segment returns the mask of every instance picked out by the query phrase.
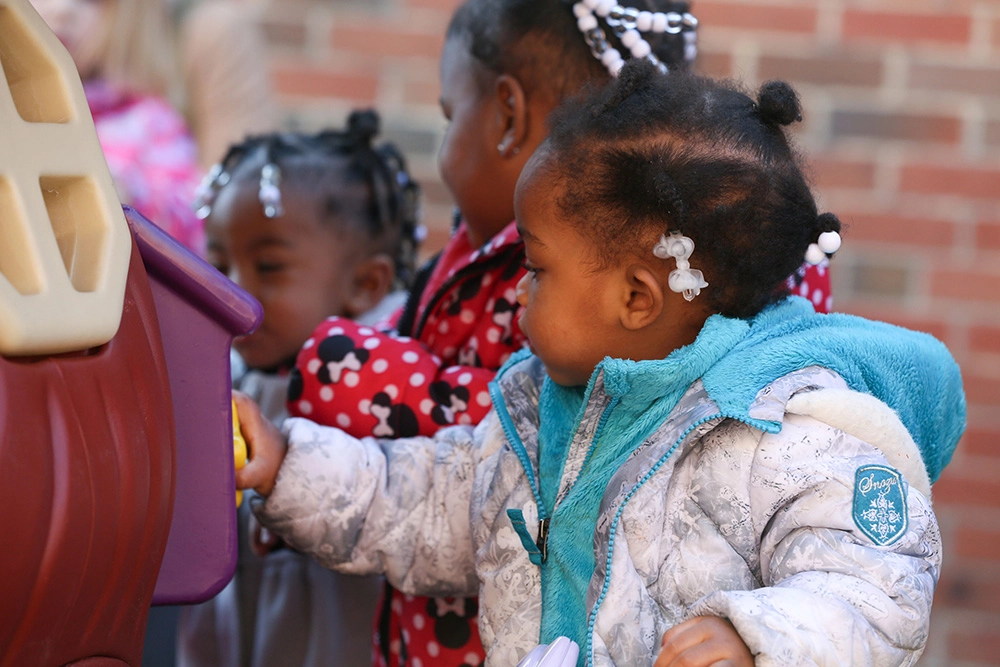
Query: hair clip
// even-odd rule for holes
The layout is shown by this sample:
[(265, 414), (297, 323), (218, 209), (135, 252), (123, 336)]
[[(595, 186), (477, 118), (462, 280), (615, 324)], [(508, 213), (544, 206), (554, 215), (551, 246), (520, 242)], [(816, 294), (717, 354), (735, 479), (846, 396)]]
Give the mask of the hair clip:
[(835, 231), (828, 231), (820, 234), (816, 242), (809, 245), (805, 254), (805, 261), (814, 266), (819, 264), (830, 255), (836, 252), (841, 246), (842, 240), (840, 234)]
[(193, 206), (197, 218), (202, 220), (208, 217), (211, 212), (211, 208), (217, 194), (220, 178), (224, 173), (222, 163), (215, 163), (201, 181), (195, 192)]
[(701, 290), (709, 285), (704, 279), (703, 273), (696, 269), (691, 269), (688, 260), (694, 251), (694, 243), (692, 239), (683, 235), (678, 231), (672, 231), (669, 237), (663, 234), (653, 248), (653, 254), (661, 259), (675, 258), (677, 268), (671, 272), (668, 278), (669, 288), (676, 293), (682, 293), (686, 301), (691, 301), (699, 294)]
[(641, 33), (665, 33), (673, 35), (684, 33), (684, 59), (690, 63), (697, 55), (696, 41), (697, 19), (689, 13), (641, 11), (635, 8), (625, 6), (614, 0), (581, 0), (572, 5), (578, 26), (593, 54), (608, 70), (612, 76), (617, 76), (624, 63), (623, 54), (609, 44), (606, 34), (600, 25), (598, 17), (602, 18), (619, 39), (623, 48), (628, 50), (632, 58), (648, 60), (666, 74), (667, 68), (652, 51), (653, 50)]
[(283, 209), (281, 200), (280, 185), (281, 176), (279, 167), (272, 162), (269, 162), (262, 167), (258, 198), (264, 209), (264, 213), (266, 217), (271, 218), (280, 217), (283, 213)]

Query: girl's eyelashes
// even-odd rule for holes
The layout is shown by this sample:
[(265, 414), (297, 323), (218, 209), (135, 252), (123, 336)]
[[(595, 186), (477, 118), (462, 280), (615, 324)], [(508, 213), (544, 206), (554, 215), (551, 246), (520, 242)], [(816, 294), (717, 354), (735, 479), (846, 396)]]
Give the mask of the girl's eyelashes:
[(539, 268), (533, 265), (526, 259), (524, 259), (521, 264), (522, 268), (526, 270), (527, 272), (535, 274), (541, 270)]
[(256, 271), (260, 274), (277, 273), (285, 269), (285, 263), (275, 262), (260, 261), (255, 264)]

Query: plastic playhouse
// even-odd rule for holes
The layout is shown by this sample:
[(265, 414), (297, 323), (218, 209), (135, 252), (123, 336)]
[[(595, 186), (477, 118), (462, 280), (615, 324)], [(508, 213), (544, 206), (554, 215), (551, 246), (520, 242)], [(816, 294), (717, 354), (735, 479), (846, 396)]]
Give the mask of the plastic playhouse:
[(237, 555), (229, 350), (233, 337), (252, 332), (263, 315), (256, 301), (133, 210), (121, 208), (100, 149), (81, 84), (69, 55), (26, 0), (0, 0), (0, 267), (0, 500), (5, 508), (0, 525), (7, 538), (0, 562), (0, 665), (74, 665), (92, 667), (139, 665), (149, 604), (201, 601), (219, 591), (232, 575)]

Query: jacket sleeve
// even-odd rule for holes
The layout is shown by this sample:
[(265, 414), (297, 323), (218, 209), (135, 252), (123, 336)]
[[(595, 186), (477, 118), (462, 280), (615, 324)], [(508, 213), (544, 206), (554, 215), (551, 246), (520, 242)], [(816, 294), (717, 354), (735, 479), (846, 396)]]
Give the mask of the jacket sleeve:
[(323, 566), (350, 574), (385, 574), (391, 584), (405, 593), (435, 596), (474, 595), (477, 591), (470, 526), (470, 503), (477, 452), (472, 427), (443, 428), (434, 438), (420, 437), (395, 440), (357, 439), (339, 429), (321, 426), (304, 419), (290, 418), (283, 427), (289, 446), (273, 491), (267, 498), (254, 497), (252, 507), (260, 522), (297, 549), (313, 556)]
[(490, 410), (491, 403), (487, 387), (496, 371), (468, 366), (444, 366), (442, 360), (414, 339), (388, 334), (343, 318), (332, 317), (320, 325), (298, 355), (289, 390), (289, 412), (324, 425), (337, 426), (355, 437), (399, 438), (433, 434), (441, 428), (452, 425), (478, 424)]
[[(876, 665), (910, 665), (918, 659), (927, 639), (932, 598), (939, 575), (941, 548), (939, 529), (929, 501), (888, 464), (881, 451), (860, 440), (808, 417), (789, 415), (779, 434), (765, 434), (747, 454), (742, 486), (748, 489), (742, 515), (732, 507), (706, 511), (736, 552), (747, 552), (739, 545), (741, 520), (751, 527), (756, 546), (748, 560), (757, 589), (711, 592), (690, 607), (690, 616), (713, 615), (728, 617), (756, 657), (758, 667), (831, 664)], [(701, 508), (712, 507), (711, 495), (732, 496), (723, 482), (739, 464), (731, 449), (728, 456), (710, 457), (700, 474), (711, 481), (694, 493)]]

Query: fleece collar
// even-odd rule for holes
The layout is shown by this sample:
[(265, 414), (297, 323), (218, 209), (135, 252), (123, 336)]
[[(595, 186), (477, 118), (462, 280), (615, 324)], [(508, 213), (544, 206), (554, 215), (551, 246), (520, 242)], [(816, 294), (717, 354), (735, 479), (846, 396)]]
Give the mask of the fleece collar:
[(943, 344), (930, 335), (846, 314), (817, 314), (808, 302), (798, 297), (791, 297), (765, 310), (751, 322), (746, 336), (704, 374), (702, 379), (706, 390), (723, 414), (744, 420), (768, 431), (780, 431), (780, 416), (761, 419), (761, 411), (754, 411), (766, 398), (767, 388), (779, 378), (810, 366), (826, 368), (839, 374), (851, 389), (878, 398), (896, 412), (920, 449), (930, 480), (935, 481), (951, 457), (965, 426), (966, 406), (959, 367)]

